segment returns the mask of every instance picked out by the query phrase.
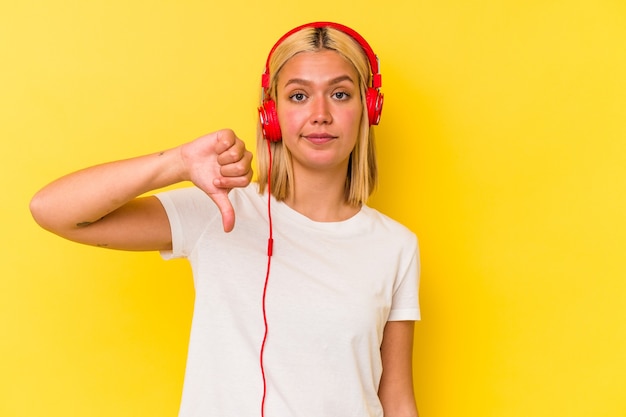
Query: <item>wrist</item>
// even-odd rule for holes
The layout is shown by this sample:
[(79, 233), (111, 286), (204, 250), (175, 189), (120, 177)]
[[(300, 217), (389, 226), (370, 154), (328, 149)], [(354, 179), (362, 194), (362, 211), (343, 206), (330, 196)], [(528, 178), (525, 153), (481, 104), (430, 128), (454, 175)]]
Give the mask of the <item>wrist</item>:
[(181, 153), (181, 146), (165, 150), (152, 155), (152, 167), (153, 172), (151, 176), (154, 182), (155, 183), (150, 186), (155, 189), (164, 187), (189, 180), (188, 172)]

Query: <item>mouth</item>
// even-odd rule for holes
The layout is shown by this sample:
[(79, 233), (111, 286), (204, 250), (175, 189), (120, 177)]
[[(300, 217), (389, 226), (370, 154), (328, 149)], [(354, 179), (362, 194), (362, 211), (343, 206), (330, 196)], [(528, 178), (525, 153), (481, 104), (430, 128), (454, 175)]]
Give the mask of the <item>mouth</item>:
[(335, 139), (337, 139), (337, 137), (327, 133), (312, 133), (310, 134), (302, 135), (302, 139), (303, 138), (310, 142), (314, 144), (322, 144), (327, 143)]

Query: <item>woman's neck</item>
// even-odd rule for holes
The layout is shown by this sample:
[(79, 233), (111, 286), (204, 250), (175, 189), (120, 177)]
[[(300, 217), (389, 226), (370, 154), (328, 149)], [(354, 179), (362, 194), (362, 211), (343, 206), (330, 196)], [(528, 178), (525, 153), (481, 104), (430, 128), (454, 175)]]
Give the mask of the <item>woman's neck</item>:
[(351, 205), (346, 201), (345, 192), (345, 175), (330, 174), (325, 176), (318, 172), (312, 175), (301, 174), (296, 176), (295, 189), (294, 195), (289, 195), (284, 202), (291, 208), (314, 221), (323, 222), (335, 222), (345, 220), (355, 215), (360, 209), (360, 207)]

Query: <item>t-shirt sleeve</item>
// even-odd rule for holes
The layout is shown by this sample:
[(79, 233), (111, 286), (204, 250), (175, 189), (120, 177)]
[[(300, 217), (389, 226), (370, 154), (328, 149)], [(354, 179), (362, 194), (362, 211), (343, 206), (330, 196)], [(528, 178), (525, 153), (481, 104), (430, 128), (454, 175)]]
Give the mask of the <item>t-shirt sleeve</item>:
[(411, 235), (412, 238), (409, 244), (405, 245), (404, 261), (398, 271), (398, 276), (395, 284), (392, 302), (392, 306), (389, 314), (388, 321), (420, 320), (421, 316), (419, 302), (419, 295), (420, 263), (418, 243), (415, 235)]
[(172, 236), (172, 251), (161, 251), (161, 256), (165, 259), (186, 258), (192, 253), (199, 239), (212, 221), (221, 221), (221, 217), (216, 205), (203, 191), (195, 187), (188, 187), (164, 192), (156, 194), (167, 214), (170, 224)]

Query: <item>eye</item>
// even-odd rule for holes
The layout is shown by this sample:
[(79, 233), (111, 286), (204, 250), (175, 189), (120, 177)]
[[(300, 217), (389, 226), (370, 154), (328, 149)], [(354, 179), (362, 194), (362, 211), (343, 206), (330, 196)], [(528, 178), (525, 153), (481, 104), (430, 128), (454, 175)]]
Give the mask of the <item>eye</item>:
[(333, 95), (334, 98), (340, 101), (344, 101), (350, 98), (350, 94), (346, 92), (342, 91), (337, 91), (339, 92), (335, 92)]
[(303, 93), (298, 92), (289, 96), (289, 98), (293, 101), (297, 102), (301, 102), (305, 100), (306, 98), (305, 94)]

